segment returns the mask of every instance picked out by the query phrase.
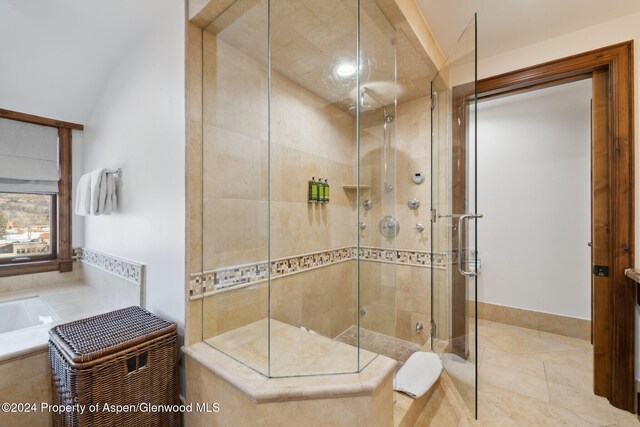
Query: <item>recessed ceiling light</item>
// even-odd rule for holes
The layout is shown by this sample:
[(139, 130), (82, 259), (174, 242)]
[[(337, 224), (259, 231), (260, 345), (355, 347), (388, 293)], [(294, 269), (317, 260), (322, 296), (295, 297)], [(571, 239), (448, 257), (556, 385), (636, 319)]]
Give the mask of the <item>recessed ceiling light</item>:
[(349, 62), (343, 62), (337, 65), (335, 69), (336, 74), (340, 77), (349, 77), (355, 74), (356, 70), (355, 66), (352, 62), (348, 61)]

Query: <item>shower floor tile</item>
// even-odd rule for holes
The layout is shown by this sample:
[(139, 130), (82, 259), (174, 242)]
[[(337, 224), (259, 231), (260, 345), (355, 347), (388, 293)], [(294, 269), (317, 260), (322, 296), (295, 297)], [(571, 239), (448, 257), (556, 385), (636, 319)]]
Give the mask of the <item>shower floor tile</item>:
[[(282, 377), (306, 375), (320, 375), (356, 372), (364, 367), (376, 357), (376, 353), (361, 349), (359, 353), (356, 347), (321, 336), (273, 319), (269, 322), (267, 318), (258, 321), (206, 340), (208, 344), (261, 373), (275, 377)], [(269, 332), (272, 338), (269, 343)]]

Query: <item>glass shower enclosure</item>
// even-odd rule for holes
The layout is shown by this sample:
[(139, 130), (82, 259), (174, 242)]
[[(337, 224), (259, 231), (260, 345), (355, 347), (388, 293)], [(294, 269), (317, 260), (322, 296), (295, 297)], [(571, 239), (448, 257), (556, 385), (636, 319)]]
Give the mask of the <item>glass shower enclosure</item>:
[(477, 221), (483, 216), (477, 213), (476, 157), (477, 55), (476, 15), (458, 40), (453, 52), (432, 81), (431, 116), (432, 129), (431, 142), (431, 203), (432, 209), (431, 238), (432, 252), (441, 262), (431, 270), (432, 278), (432, 334), (431, 349), (440, 355), (444, 368), (472, 413), (477, 417), (477, 365), (478, 361), (476, 300), (477, 278), (479, 271)]
[[(279, 0), (263, 1), (237, 0), (203, 31), (203, 266), (204, 270), (203, 341), (270, 378), (359, 372), (378, 354), (360, 346), (360, 324), (395, 336), (395, 270), (390, 267), (359, 263), (361, 240), (377, 248), (394, 248), (394, 239), (380, 239), (376, 223), (367, 228), (368, 215), (364, 215), (363, 201), (368, 199), (374, 213), (394, 217), (393, 197), (380, 187), (394, 188), (393, 120), (396, 98), (395, 29), (374, 1), (344, 1), (323, 2)], [(383, 151), (385, 160), (383, 175), (380, 160)]]
[[(455, 215), (468, 211), (468, 205), (454, 213), (452, 186), (451, 121), (457, 85), (469, 83), (460, 66), (467, 60), (449, 61), (440, 71), (395, 3), (389, 0), (237, 0), (203, 29), (202, 165), (202, 341), (269, 378), (361, 372), (379, 354), (395, 359), (399, 368), (415, 350), (438, 350), (449, 370), (448, 354), (458, 355), (468, 363), (475, 357), (472, 351), (456, 353), (457, 343), (473, 341), (473, 328), (466, 328), (465, 340), (460, 340), (453, 320), (454, 270), (448, 261), (464, 251), (467, 264), (475, 252), (451, 245), (456, 238), (444, 219), (432, 223), (433, 213)], [(462, 245), (469, 246), (473, 232), (467, 232)], [(469, 317), (471, 292), (464, 296)]]

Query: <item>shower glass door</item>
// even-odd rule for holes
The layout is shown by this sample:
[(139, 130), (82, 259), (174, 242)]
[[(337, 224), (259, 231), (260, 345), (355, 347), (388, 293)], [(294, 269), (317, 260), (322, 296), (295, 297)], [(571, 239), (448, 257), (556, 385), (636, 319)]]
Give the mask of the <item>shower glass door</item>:
[(431, 84), (432, 101), (431, 130), (431, 203), (432, 210), (431, 233), (432, 266), (431, 270), (432, 308), (431, 343), (433, 351), (440, 355), (444, 368), (467, 404), (472, 414), (477, 417), (477, 335), (476, 296), (478, 267), (476, 226), (479, 217), (477, 213), (476, 170), (476, 82), (477, 78), (476, 55), (476, 16), (472, 20), (458, 41), (454, 51), (441, 68)]

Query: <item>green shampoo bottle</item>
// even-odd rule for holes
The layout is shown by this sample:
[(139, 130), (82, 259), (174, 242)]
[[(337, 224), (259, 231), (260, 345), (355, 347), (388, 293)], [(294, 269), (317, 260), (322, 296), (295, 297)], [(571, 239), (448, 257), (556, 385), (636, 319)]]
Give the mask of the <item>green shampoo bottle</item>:
[(308, 184), (308, 201), (312, 203), (316, 203), (318, 200), (318, 184), (315, 180), (315, 177), (312, 177)]
[(324, 199), (325, 203), (328, 203), (330, 200), (330, 187), (328, 183), (328, 179), (325, 179), (324, 186)]
[(318, 190), (317, 201), (321, 203), (324, 203), (325, 199), (324, 200), (325, 195), (324, 186), (322, 182), (322, 178), (319, 178), (319, 179), (317, 183)]

